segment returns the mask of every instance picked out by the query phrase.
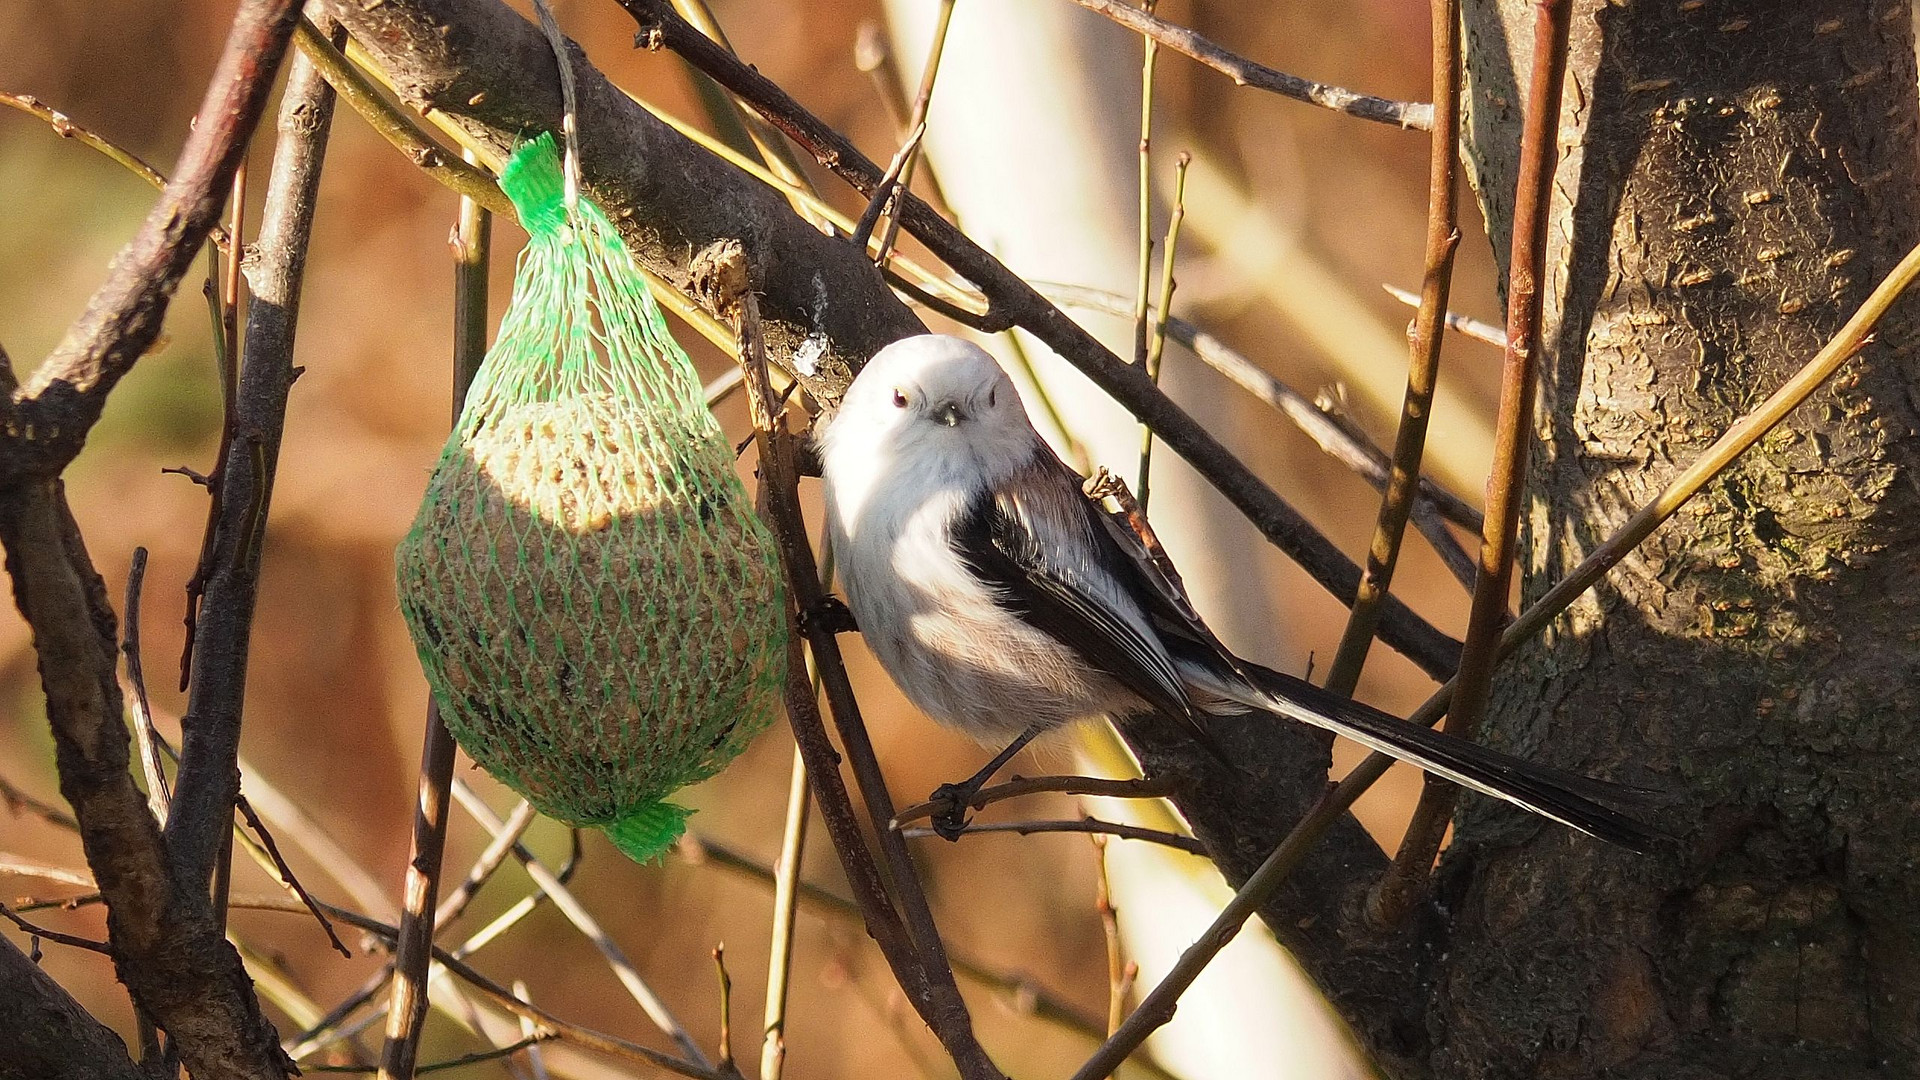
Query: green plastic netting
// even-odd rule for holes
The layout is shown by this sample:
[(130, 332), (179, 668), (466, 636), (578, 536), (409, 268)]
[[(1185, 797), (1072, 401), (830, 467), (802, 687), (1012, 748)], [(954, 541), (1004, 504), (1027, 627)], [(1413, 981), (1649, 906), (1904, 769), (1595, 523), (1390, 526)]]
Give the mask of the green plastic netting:
[(484, 359), (397, 559), (400, 603), (443, 718), (468, 755), (546, 814), (569, 823), (603, 828), (622, 850), (640, 862), (659, 855), (682, 832), (687, 811), (662, 799), (724, 767), (774, 717), (784, 674), (786, 622), (781, 579), (772, 544), (734, 469), (732, 452), (705, 404), (694, 368), (670, 334), (632, 258), (604, 213), (582, 196), (569, 212), (552, 135), (543, 135), (514, 154), (499, 179), (529, 234), (497, 340)]

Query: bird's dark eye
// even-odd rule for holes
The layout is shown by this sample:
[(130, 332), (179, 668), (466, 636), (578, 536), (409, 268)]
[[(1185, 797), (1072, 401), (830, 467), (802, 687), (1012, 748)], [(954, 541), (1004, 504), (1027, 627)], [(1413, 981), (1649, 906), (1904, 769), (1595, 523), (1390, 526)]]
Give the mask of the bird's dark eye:
[(898, 408), (906, 408), (909, 403), (907, 396), (902, 391), (895, 389), (892, 395), (893, 404)]

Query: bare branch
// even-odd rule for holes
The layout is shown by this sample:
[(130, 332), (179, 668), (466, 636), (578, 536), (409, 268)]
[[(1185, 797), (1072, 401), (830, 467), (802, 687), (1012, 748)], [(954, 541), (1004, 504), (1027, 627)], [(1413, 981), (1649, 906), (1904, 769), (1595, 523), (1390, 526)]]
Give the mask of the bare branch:
[(309, 62), (300, 57), (293, 63), (279, 116), (279, 131), (260, 230), (248, 271), (251, 299), (245, 333), (245, 367), (238, 380), (233, 438), (221, 468), (220, 514), (196, 632), (189, 706), (182, 720), (181, 757), (166, 834), (170, 854), (183, 887), (209, 880), (230, 828), (240, 777), (237, 761), (249, 642), (268, 506), (289, 391), (298, 373), (292, 360), (300, 288), (334, 96)]
[(146, 1080), (117, 1035), (80, 1006), (58, 983), (8, 939), (0, 935), (0, 1044), (6, 1047), (5, 1062), (0, 1064), (0, 1077), (41, 1080)]
[(271, 1024), (262, 1016), (237, 954), (221, 935), (204, 880), (196, 887), (175, 887), (158, 826), (132, 776), (129, 739), (116, 672), (115, 618), (66, 503), (58, 480), (21, 483), (0, 497), (0, 532), (17, 605), (33, 631), (63, 794), (74, 810), (87, 860), (109, 905), (108, 931), (117, 972), (139, 1005), (170, 1033), (192, 1073), (207, 1080), (281, 1080), (287, 1064)]
[(1236, 55), (1192, 30), (1157, 18), (1149, 12), (1112, 0), (1075, 0), (1080, 6), (1100, 14), (1129, 29), (1230, 77), (1237, 85), (1253, 87), (1360, 118), (1412, 130), (1427, 130), (1433, 125), (1431, 104), (1401, 102), (1370, 96), (1285, 73)]
[[(1190, 463), (1270, 540), (1345, 604), (1353, 601), (1361, 570), (1201, 425), (1158, 389), (1142, 370), (1124, 362), (1046, 300), (1040, 293), (909, 192), (900, 192), (899, 211), (903, 227), (990, 298), (991, 310), (1037, 336), (1133, 413)], [(864, 196), (873, 196), (884, 172), (841, 135), (804, 108), (777, 85), (682, 21), (664, 0), (618, 0), (635, 17), (642, 46), (670, 48), (739, 97)], [(1451, 673), (1458, 655), (1454, 641), (1391, 597), (1380, 638), (1437, 677)], [(818, 398), (824, 389), (808, 385)]]
[(106, 395), (156, 339), (169, 299), (219, 216), (229, 184), (264, 108), (299, 9), (294, 0), (253, 0), (241, 6), (175, 174), (132, 242), (116, 257), (107, 279), (60, 343), (24, 387), (26, 399), (13, 404), (22, 429), (37, 433), (32, 439), (13, 439), (10, 453), (0, 463), (0, 481), (27, 475), (50, 477), (76, 455), (105, 404)]

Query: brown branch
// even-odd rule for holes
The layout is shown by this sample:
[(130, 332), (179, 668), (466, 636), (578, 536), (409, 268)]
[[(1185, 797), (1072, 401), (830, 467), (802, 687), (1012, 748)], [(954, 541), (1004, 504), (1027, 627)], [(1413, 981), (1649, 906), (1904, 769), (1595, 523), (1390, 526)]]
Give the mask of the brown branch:
[(0, 532), (17, 605), (33, 632), (63, 793), (74, 810), (87, 860), (109, 905), (108, 932), (117, 972), (138, 1005), (167, 1030), (193, 1075), (210, 1080), (279, 1080), (286, 1072), (273, 1027), (263, 1017), (237, 954), (221, 935), (204, 879), (195, 887), (175, 884), (158, 826), (132, 776), (129, 740), (116, 673), (114, 615), (65, 500), (58, 480), (21, 483), (0, 495)]
[[(427, 1005), (426, 984), (429, 951), (439, 919), (436, 904), (440, 882), (456, 743), (440, 715), (437, 703), (430, 700), (426, 709), (417, 801), (412, 824), (411, 852), (403, 886), (404, 901), (395, 953), (386, 1033), (380, 1075), (403, 1078), (413, 1075)], [(469, 385), (485, 351), (491, 214), (472, 197), (462, 197), (457, 224), (451, 239), (455, 288), (451, 417), (457, 423)], [(455, 892), (463, 904), (477, 889), (477, 884)], [(501, 843), (497, 859), (504, 860), (507, 846)]]
[(1429, 153), (1428, 202), (1422, 293), (1409, 341), (1411, 355), (1401, 417), (1397, 429), (1390, 477), (1379, 511), (1359, 590), (1325, 683), (1328, 689), (1350, 697), (1362, 673), (1395, 571), (1404, 532), (1419, 493), (1421, 467), (1439, 369), (1444, 326), (1455, 254), (1460, 238), (1457, 222), (1456, 168), (1459, 127), (1459, 0), (1430, 0), (1431, 73), (1434, 107)]
[(268, 506), (289, 391), (298, 373), (292, 362), (299, 296), (334, 95), (307, 60), (298, 57), (292, 65), (279, 115), (278, 134), (259, 235), (247, 270), (251, 294), (235, 408), (234, 438), (220, 467), (220, 514), (195, 637), (191, 696), (182, 721), (181, 757), (166, 834), (170, 855), (183, 888), (210, 880), (227, 837), (239, 788), (238, 751), (250, 635)]
[[(1047, 820), (967, 824), (958, 831), (962, 834), (1010, 833), (1020, 835), (1051, 833), (1078, 833), (1108, 836), (1150, 842), (1202, 857), (1209, 854), (1204, 844), (1192, 838), (1159, 830), (1106, 821), (1089, 817), (1072, 820)], [(930, 828), (908, 828), (900, 831), (902, 835), (912, 840), (940, 835)]]
[(1074, 0), (1079, 5), (1230, 77), (1236, 85), (1253, 87), (1359, 118), (1414, 130), (1428, 130), (1433, 124), (1431, 104), (1390, 101), (1291, 75), (1238, 56), (1192, 30), (1160, 19), (1148, 12), (1113, 0)]
[[(1487, 704), (1507, 614), (1520, 510), (1532, 437), (1547, 230), (1555, 169), (1560, 153), (1558, 138), (1570, 24), (1569, 0), (1534, 0), (1534, 49), (1522, 135), (1509, 266), (1507, 338), (1486, 515), (1466, 636), (1445, 731), (1472, 740)], [(1369, 900), (1369, 915), (1384, 925), (1396, 924), (1423, 892), (1457, 800), (1458, 786), (1429, 777), (1391, 868)]]
[[(1196, 357), (1258, 400), (1281, 413), (1322, 450), (1383, 493), (1390, 479), (1391, 463), (1388, 455), (1343, 417), (1302, 394), (1205, 329), (1185, 319), (1170, 316), (1165, 320), (1168, 337), (1193, 352)], [(1444, 519), (1478, 533), (1484, 517), (1468, 503), (1427, 476), (1421, 476), (1413, 520), (1446, 559), (1448, 549), (1461, 550), (1440, 523)], [(1124, 298), (1118, 294), (1082, 286), (1048, 282), (1034, 283), (1053, 303), (1120, 316), (1127, 315)]]
[(148, 1080), (132, 1060), (119, 1036), (85, 1010), (65, 989), (7, 937), (0, 935), (0, 1045), (4, 1046), (5, 1063), (0, 1068), (6, 1075), (39, 1080)]
[[(969, 804), (972, 809), (981, 809), (993, 803), (1037, 793), (1058, 793), (1116, 798), (1153, 798), (1169, 796), (1173, 787), (1162, 778), (1117, 779), (1064, 775), (1025, 778), (1016, 776), (1005, 782), (980, 789)], [(894, 827), (929, 817), (947, 807), (947, 803), (930, 801), (913, 805), (898, 812), (890, 824)]]
[[(1505, 338), (1503, 329), (1469, 316), (1448, 310), (1445, 316), (1446, 328), (1472, 340), (1504, 349)], [(1421, 294), (1409, 291), (1390, 284), (1382, 284), (1383, 291), (1402, 303), (1417, 309), (1421, 303)]]
[(92, 952), (111, 957), (112, 951), (107, 943), (48, 929), (33, 923), (14, 912), (8, 905), (0, 902), (0, 918), (12, 923), (17, 929), (36, 939), (41, 939), (65, 946)]
[(332, 947), (347, 959), (353, 959), (353, 953), (341, 940), (333, 926), (312, 896), (300, 882), (280, 851), (277, 843), (265, 824), (243, 796), (236, 800), (237, 809), (253, 832), (272, 865), (282, 884), (307, 906), (326, 934)]
[[(874, 939), (912, 1005), (940, 1039), (965, 1080), (1005, 1080), (979, 1045), (901, 837), (887, 826), (893, 808), (857, 710), (835, 634), (816, 620), (795, 620), (789, 648), (787, 709), (821, 813)], [(736, 325), (750, 387), (764, 503), (794, 605), (801, 612), (815, 610), (825, 597), (798, 500), (798, 473), (794, 443), (770, 386), (755, 296), (748, 287), (744, 255), (736, 249), (709, 255), (714, 272), (703, 289)], [(827, 738), (801, 649), (802, 637), (811, 652), (894, 881), (905, 916), (894, 906), (859, 828), (839, 769), (840, 759)]]
[[(681, 135), (627, 96), (575, 52), (580, 127), (597, 135), (582, 145), (582, 178), (587, 194), (610, 211), (640, 265), (680, 287), (691, 281), (691, 256), (718, 241), (735, 240), (748, 252), (762, 301), (771, 357), (790, 373), (806, 380), (810, 392), (843, 387), (860, 361), (890, 341), (925, 331), (905, 305), (890, 295), (863, 254), (794, 215), (786, 195), (759, 183)], [(400, 0), (373, 6), (350, 0), (322, 0), (321, 9), (339, 19), (373, 63), (389, 75), (404, 103), (457, 129), (465, 141), (503, 161), (530, 132), (558, 129), (561, 110), (553, 52), (537, 28), (498, 0)]]
[[(1344, 603), (1351, 602), (1361, 574), (1359, 568), (1193, 418), (1162, 393), (1141, 369), (1122, 361), (1004, 265), (910, 193), (900, 193), (902, 225), (934, 253), (988, 296), (993, 308), (1042, 340), (1148, 425), (1245, 515), (1266, 537)], [(864, 196), (872, 197), (883, 171), (847, 140), (757, 71), (714, 44), (678, 17), (664, 0), (618, 0), (639, 25), (638, 43), (648, 48), (669, 47), (739, 97)], [(1451, 639), (1391, 597), (1380, 638), (1437, 677), (1453, 671), (1458, 655)], [(837, 394), (808, 385), (821, 400), (836, 400)]]
[(24, 386), (25, 399), (13, 404), (8, 430), (34, 431), (32, 438), (13, 438), (0, 465), (0, 483), (12, 483), (26, 476), (51, 477), (77, 454), (115, 384), (153, 344), (172, 293), (215, 224), (250, 135), (262, 114), (299, 7), (293, 0), (253, 0), (241, 6), (176, 171), (133, 241), (116, 257), (107, 279), (60, 343)]

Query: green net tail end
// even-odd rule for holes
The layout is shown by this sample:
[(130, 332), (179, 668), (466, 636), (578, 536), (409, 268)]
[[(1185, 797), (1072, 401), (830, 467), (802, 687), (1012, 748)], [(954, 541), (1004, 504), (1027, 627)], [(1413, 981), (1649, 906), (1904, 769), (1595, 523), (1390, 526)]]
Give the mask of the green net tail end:
[(500, 174), (499, 185), (515, 205), (522, 225), (530, 235), (538, 236), (556, 231), (565, 225), (566, 219), (562, 166), (552, 133), (547, 132), (520, 147), (507, 162)]
[(686, 822), (693, 812), (662, 800), (643, 805), (604, 827), (603, 831), (621, 852), (637, 863), (645, 864), (661, 857), (685, 831)]

